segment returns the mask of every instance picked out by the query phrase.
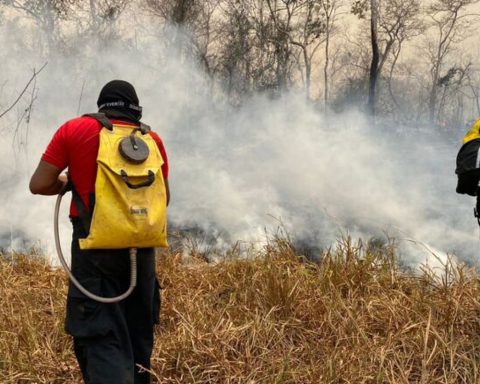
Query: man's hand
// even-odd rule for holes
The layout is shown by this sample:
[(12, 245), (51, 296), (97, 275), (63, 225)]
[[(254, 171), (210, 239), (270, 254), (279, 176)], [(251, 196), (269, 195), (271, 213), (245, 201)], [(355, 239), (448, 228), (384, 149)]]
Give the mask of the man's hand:
[(30, 185), (29, 186), (30, 190), (33, 194), (50, 195), (54, 195), (58, 194), (62, 192), (66, 186), (68, 180), (66, 175), (61, 175), (61, 170), (49, 163), (41, 160), (30, 181)]
[(68, 181), (68, 174), (60, 174), (58, 177), (59, 183), (60, 181), (63, 185), (61, 189), (58, 193), (60, 194), (64, 194), (67, 187)]

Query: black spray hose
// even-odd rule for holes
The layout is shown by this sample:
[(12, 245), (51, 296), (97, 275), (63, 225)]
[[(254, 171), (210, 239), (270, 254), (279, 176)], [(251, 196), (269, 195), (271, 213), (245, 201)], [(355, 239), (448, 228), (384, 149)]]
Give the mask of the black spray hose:
[(56, 201), (54, 216), (54, 230), (56, 249), (61, 263), (74, 285), (85, 295), (91, 299), (103, 303), (113, 303), (118, 302), (128, 297), (136, 286), (137, 278), (137, 248), (129, 248), (131, 269), (130, 274), (131, 277), (130, 282), (130, 286), (126, 292), (118, 296), (110, 298), (101, 297), (94, 294), (85, 289), (73, 275), (64, 258), (61, 248), (58, 222), (60, 206), (62, 198), (62, 194), (59, 194)]

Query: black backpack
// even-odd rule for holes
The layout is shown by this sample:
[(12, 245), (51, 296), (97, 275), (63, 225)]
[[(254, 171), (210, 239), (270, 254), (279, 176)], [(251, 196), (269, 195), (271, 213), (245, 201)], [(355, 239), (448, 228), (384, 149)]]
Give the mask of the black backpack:
[(458, 177), (456, 192), (460, 194), (467, 194), (471, 196), (476, 196), (479, 188), (480, 176), (480, 138), (476, 138), (463, 144), (458, 153), (456, 163), (456, 173)]

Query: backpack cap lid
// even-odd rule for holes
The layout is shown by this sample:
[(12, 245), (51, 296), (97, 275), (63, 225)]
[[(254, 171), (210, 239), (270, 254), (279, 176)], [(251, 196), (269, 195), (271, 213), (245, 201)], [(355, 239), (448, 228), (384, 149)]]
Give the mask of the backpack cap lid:
[(118, 149), (123, 158), (128, 161), (135, 164), (140, 164), (144, 162), (148, 158), (149, 154), (149, 149), (147, 144), (139, 137), (135, 136), (135, 130), (130, 136), (126, 137), (120, 141)]

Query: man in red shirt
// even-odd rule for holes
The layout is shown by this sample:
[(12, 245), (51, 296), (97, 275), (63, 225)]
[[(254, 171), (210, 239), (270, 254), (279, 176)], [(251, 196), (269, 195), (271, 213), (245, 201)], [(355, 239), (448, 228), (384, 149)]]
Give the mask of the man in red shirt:
[[(69, 285), (65, 326), (67, 332), (73, 336), (74, 350), (86, 384), (150, 384), (150, 376), (148, 372), (153, 343), (154, 324), (158, 323), (160, 304), (159, 284), (156, 278), (154, 249), (138, 249), (137, 271), (139, 276), (136, 288), (128, 298), (118, 303), (105, 304), (94, 301), (86, 297), (73, 284)], [(93, 209), (97, 167), (96, 162), (99, 146), (99, 133), (103, 125), (93, 117), (85, 116), (65, 122), (55, 133), (30, 181), (30, 189), (33, 194), (52, 195), (62, 193), (67, 184), (67, 177), (60, 173), (68, 167), (69, 180), (90, 215)], [(94, 294), (106, 297), (118, 296), (128, 288), (130, 268), (128, 250), (80, 250), (78, 239), (87, 237), (88, 231), (72, 198), (70, 214), (73, 227), (72, 246), (72, 272), (82, 285)], [(99, 110), (113, 123), (136, 126), (140, 125), (141, 109), (134, 87), (125, 81), (115, 80), (108, 83), (102, 88), (97, 103)], [(168, 171), (168, 161), (162, 141), (155, 132), (149, 132), (157, 144), (164, 161), (162, 171), (169, 203)]]

